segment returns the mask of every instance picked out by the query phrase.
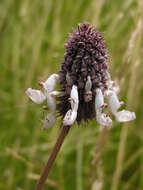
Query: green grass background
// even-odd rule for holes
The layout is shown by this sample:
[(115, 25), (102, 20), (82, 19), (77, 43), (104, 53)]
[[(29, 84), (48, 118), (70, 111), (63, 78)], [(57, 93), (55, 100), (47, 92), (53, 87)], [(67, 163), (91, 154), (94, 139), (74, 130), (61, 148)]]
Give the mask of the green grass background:
[[(112, 129), (100, 131), (96, 121), (91, 121), (88, 125), (83, 123), (82, 127), (73, 126), (61, 150), (51, 171), (45, 186), (46, 190), (143, 190), (143, 10), (143, 0), (46, 0), (0, 0), (0, 190), (33, 190), (60, 131), (59, 127), (60, 119), (58, 119), (57, 124), (46, 132), (42, 131), (42, 122), (43, 114), (42, 107), (34, 104), (26, 97), (25, 90), (29, 87), (38, 88), (37, 80), (44, 79), (54, 72), (58, 72), (64, 53), (64, 46), (69, 32), (81, 22), (87, 21), (94, 25), (103, 33), (109, 52), (109, 65), (112, 78), (117, 80), (121, 87), (120, 98), (125, 101), (127, 108), (136, 112), (136, 120), (127, 124), (120, 124), (115, 121)], [(95, 160), (94, 164), (91, 163)]]

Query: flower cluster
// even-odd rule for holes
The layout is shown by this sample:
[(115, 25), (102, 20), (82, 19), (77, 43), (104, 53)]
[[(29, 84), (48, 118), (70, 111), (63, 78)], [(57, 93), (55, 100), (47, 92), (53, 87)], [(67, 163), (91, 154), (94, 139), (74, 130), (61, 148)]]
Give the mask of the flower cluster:
[[(112, 121), (111, 117), (103, 112), (103, 107), (108, 107), (115, 118), (119, 122), (127, 122), (136, 118), (135, 113), (127, 110), (118, 111), (123, 104), (123, 102), (120, 102), (117, 95), (119, 92), (119, 87), (112, 81), (108, 70), (107, 59), (107, 52), (104, 40), (100, 32), (99, 32), (93, 27), (86, 23), (78, 25), (78, 28), (71, 33), (67, 42), (65, 46), (66, 50), (60, 69), (59, 74), (53, 74), (44, 82), (39, 83), (43, 87), (43, 92), (39, 90), (28, 88), (26, 92), (29, 97), (36, 103), (41, 103), (45, 100), (47, 100), (47, 107), (49, 108), (50, 112), (46, 117), (44, 121), (44, 129), (48, 128), (54, 124), (56, 120), (56, 109), (62, 117), (64, 126), (71, 126), (76, 120), (79, 125), (82, 120), (87, 121), (91, 119), (95, 118), (100, 125), (105, 126), (112, 126)], [(60, 86), (60, 90), (55, 92), (56, 82), (59, 82)], [(104, 103), (104, 96), (107, 100), (107, 104)]]

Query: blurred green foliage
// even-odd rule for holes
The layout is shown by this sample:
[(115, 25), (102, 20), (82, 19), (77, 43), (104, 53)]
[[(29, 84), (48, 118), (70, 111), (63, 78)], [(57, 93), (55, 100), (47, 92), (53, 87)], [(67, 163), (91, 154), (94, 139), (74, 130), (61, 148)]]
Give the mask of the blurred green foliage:
[[(80, 128), (73, 126), (56, 160), (46, 184), (45, 189), (54, 190), (85, 190), (89, 189), (96, 190), (139, 190), (143, 189), (143, 112), (142, 104), (143, 98), (143, 14), (142, 10), (143, 6), (143, 0), (122, 0), (118, 1), (112, 0), (41, 0), (1, 0), (0, 3), (0, 172), (0, 190), (33, 190), (37, 180), (48, 158), (60, 131), (59, 127), (60, 118), (55, 126), (46, 132), (42, 131), (42, 124), (43, 112), (41, 107), (34, 104), (29, 101), (25, 94), (26, 87), (38, 87), (37, 81), (40, 79), (46, 79), (48, 75), (54, 72), (58, 72), (64, 53), (64, 46), (69, 32), (81, 22), (87, 21), (94, 25), (103, 33), (109, 52), (109, 59), (110, 71), (113, 79), (117, 79), (121, 87), (120, 97), (127, 102), (126, 107), (136, 112), (137, 118), (134, 122), (122, 125), (115, 122), (113, 129), (100, 131), (96, 121), (91, 121), (88, 125), (84, 124)], [(94, 155), (99, 157), (95, 164), (91, 165)]]

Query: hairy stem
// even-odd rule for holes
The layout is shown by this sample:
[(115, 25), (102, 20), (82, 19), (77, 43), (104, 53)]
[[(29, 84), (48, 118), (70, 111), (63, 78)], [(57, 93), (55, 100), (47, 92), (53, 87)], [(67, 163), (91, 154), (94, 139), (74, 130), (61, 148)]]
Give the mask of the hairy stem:
[(47, 178), (51, 168), (61, 147), (61, 145), (62, 145), (65, 138), (69, 131), (70, 127), (71, 126), (64, 126), (64, 128), (63, 126), (60, 134), (54, 147), (48, 160), (46, 166), (45, 166), (40, 178), (37, 184), (36, 190), (42, 190), (42, 189)]

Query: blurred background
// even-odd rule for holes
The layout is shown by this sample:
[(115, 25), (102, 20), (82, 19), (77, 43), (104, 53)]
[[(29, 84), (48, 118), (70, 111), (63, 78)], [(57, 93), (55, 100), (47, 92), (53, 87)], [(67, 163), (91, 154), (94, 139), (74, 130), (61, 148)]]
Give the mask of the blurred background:
[(136, 112), (137, 117), (135, 121), (125, 124), (118, 124), (115, 120), (113, 128), (109, 130), (105, 129), (101, 131), (96, 121), (92, 121), (88, 124), (83, 124), (80, 128), (73, 126), (68, 135), (46, 182), (45, 189), (52, 190), (143, 190), (143, 110), (142, 106), (143, 100), (143, 10), (143, 0), (122, 0), (118, 1), (112, 0), (41, 0), (1, 0), (0, 3), (0, 190), (31, 190), (35, 188), (35, 185), (48, 158), (60, 131), (59, 126), (60, 118), (55, 125), (46, 132), (42, 131), (42, 125), (43, 113), (42, 106), (36, 105), (29, 100), (25, 95), (25, 91), (28, 87), (39, 88), (38, 83), (38, 79), (46, 79), (52, 72), (58, 72), (64, 53), (64, 43), (66, 42), (68, 35), (77, 24), (86, 21), (94, 25), (103, 33), (109, 52), (109, 64), (111, 75), (113, 80), (117, 80), (121, 87), (120, 98), (126, 102), (126, 108)]

